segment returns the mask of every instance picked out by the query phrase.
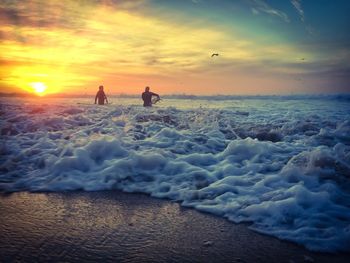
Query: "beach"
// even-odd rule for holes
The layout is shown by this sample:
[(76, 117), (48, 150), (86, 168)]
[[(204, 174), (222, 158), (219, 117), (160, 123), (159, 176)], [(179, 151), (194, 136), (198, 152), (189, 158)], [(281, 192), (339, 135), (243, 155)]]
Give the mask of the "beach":
[(21, 192), (6, 195), (2, 194), (0, 198), (0, 212), (1, 216), (0, 233), (0, 254), (1, 262), (113, 262), (297, 262), (347, 262), (350, 254), (343, 253), (337, 254), (317, 253), (311, 252), (293, 243), (283, 241), (273, 237), (259, 234), (249, 229), (247, 224), (235, 224), (225, 219), (191, 209), (181, 207), (178, 203), (150, 197), (143, 194), (114, 191), (90, 192), (76, 192), (50, 193), (35, 193)]

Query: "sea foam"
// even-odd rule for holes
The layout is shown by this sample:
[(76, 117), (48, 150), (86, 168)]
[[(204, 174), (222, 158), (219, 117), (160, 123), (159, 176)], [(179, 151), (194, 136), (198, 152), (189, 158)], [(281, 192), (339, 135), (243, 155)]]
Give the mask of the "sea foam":
[(350, 250), (350, 102), (324, 99), (303, 100), (262, 98), (212, 102), (206, 101), (195, 102), (196, 107), (191, 107), (191, 101), (171, 100), (163, 102), (160, 106), (149, 109), (124, 103), (105, 106), (82, 105), (59, 102), (45, 104), (8, 101), (1, 103), (0, 190), (5, 192), (24, 191), (62, 191), (77, 190), (92, 191), (117, 189), (129, 192), (144, 192), (156, 197), (178, 201), (183, 205), (224, 217), (234, 222), (249, 222), (251, 228), (262, 233), (298, 243), (312, 250), (333, 252)]

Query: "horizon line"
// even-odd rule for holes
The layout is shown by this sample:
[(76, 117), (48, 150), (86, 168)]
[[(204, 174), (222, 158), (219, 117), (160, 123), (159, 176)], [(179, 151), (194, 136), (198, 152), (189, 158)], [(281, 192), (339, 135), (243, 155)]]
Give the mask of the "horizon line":
[[(160, 96), (165, 98), (184, 99), (216, 98), (221, 98), (223, 99), (228, 97), (232, 98), (239, 97), (301, 97), (305, 96), (312, 97), (327, 97), (350, 96), (350, 92), (346, 92), (342, 93), (299, 93), (277, 94), (221, 94), (201, 95), (181, 93), (165, 94)], [(0, 92), (0, 97), (21, 97), (58, 98), (91, 98), (95, 97), (95, 94), (72, 94), (56, 93), (41, 95), (35, 93), (17, 92)], [(137, 98), (141, 96), (139, 94), (127, 93), (114, 93), (107, 96), (109, 97), (132, 98)]]

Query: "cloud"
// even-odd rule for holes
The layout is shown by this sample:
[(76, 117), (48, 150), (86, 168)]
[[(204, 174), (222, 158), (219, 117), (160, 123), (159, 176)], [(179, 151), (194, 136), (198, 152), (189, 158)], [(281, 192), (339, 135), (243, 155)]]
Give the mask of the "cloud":
[[(211, 86), (240, 86), (245, 87), (251, 84), (252, 92), (261, 79), (271, 80), (278, 86), (280, 80), (294, 74), (306, 74), (313, 70), (319, 70), (318, 61), (325, 58), (327, 51), (322, 52), (320, 56), (314, 58), (309, 54), (314, 54), (320, 48), (313, 45), (306, 51), (304, 46), (297, 46), (289, 41), (274, 43), (274, 34), (268, 30), (246, 35), (242, 30), (217, 26), (194, 16), (186, 22), (179, 18), (169, 19), (170, 15), (166, 13), (167, 19), (160, 15), (150, 15), (143, 7), (147, 0), (134, 1), (100, 0), (72, 1), (68, 0), (56, 1), (32, 0), (22, 0), (13, 5), (0, 2), (0, 67), (0, 85), (22, 88), (33, 82), (44, 82), (50, 88), (49, 92), (78, 92), (82, 89), (94, 90), (97, 84), (103, 83), (108, 87), (121, 87), (128, 92), (138, 92), (136, 89), (146, 83), (155, 83), (163, 88), (162, 92), (171, 91), (177, 79), (184, 79), (188, 88), (181, 91), (189, 92), (193, 83), (193, 91), (202, 92), (203, 88), (211, 92)], [(250, 3), (250, 8), (255, 15), (269, 15), (288, 22), (287, 14), (272, 8), (261, 0), (244, 0)], [(215, 51), (221, 54), (218, 58), (211, 59), (210, 54)], [(342, 76), (349, 71), (341, 71), (342, 65), (335, 71)], [(307, 57), (307, 62), (300, 63), (300, 57)], [(334, 63), (325, 65), (331, 69)], [(338, 50), (339, 48), (329, 48), (326, 50)], [(345, 54), (340, 54), (338, 58), (344, 58)], [(114, 92), (121, 91), (116, 88)], [(265, 41), (270, 36), (271, 40)]]
[[(207, 26), (199, 27), (195, 25), (164, 21), (156, 17), (146, 16), (139, 13), (117, 8), (109, 2), (104, 4), (89, 5), (84, 7), (77, 7), (73, 1), (66, 1), (64, 6), (54, 6), (42, 0), (41, 5), (30, 6), (28, 1), (22, 1), (22, 5), (14, 6), (2, 5), (3, 11), (6, 15), (6, 23), (0, 24), (0, 30), (3, 34), (0, 44), (0, 59), (3, 63), (2, 72), (7, 76), (5, 81), (0, 81), (0, 85), (3, 84), (26, 88), (30, 82), (45, 82), (50, 88), (49, 92), (58, 92), (73, 86), (92, 86), (96, 82), (112, 75), (117, 80), (119, 76), (133, 74), (141, 76), (169, 76), (198, 69), (209, 61), (211, 49), (224, 50), (225, 43), (230, 43), (230, 49), (226, 55), (233, 58), (241, 56), (243, 48), (239, 45), (238, 40), (233, 39), (224, 32)], [(69, 14), (66, 19), (58, 20), (61, 14)], [(37, 21), (45, 21), (44, 26)]]
[[(291, 0), (291, 3), (293, 6), (297, 11), (300, 17), (300, 19), (304, 24), (305, 22), (305, 14), (303, 9), (302, 8), (301, 4), (301, 0)], [(317, 35), (317, 33), (313, 27), (309, 25), (307, 25), (306, 24), (305, 29), (309, 34), (313, 36)]]
[(299, 14), (300, 15), (300, 19), (303, 23), (305, 20), (304, 12), (301, 6), (301, 0), (291, 0), (291, 4), (292, 4)]
[(258, 14), (259, 12), (269, 14), (267, 15), (275, 16), (283, 20), (288, 23), (290, 22), (289, 17), (283, 12), (279, 10), (275, 9), (271, 7), (265, 2), (262, 0), (248, 0), (249, 3), (253, 6), (252, 10), (253, 14)]
[(97, 0), (91, 1), (93, 0), (87, 0), (96, 5), (100, 5), (111, 6), (116, 8), (119, 10), (123, 9), (124, 10), (136, 10), (145, 6), (150, 0)]
[(254, 15), (258, 15), (259, 13), (259, 11), (257, 9), (253, 8), (251, 10)]
[(19, 29), (23, 26), (41, 28), (67, 28), (65, 29), (83, 27), (82, 21), (93, 15), (93, 6), (87, 2), (85, 5), (81, 6), (77, 2), (64, 0), (60, 1), (25, 0), (21, 1), (17, 1), (0, 3), (0, 25), (18, 26)]

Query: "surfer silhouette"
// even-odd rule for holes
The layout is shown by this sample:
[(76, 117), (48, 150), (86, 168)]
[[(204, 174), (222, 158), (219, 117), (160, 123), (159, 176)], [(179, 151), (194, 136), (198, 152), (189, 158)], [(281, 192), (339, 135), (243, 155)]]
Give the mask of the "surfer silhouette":
[[(154, 104), (160, 100), (160, 96), (158, 94), (151, 92), (150, 93), (150, 89), (148, 86), (145, 88), (145, 92), (142, 93), (142, 98), (144, 102), (143, 106), (146, 107), (152, 107), (152, 104)], [(152, 99), (153, 95), (155, 97), (153, 101)]]
[(108, 100), (104, 92), (104, 88), (101, 84), (101, 86), (99, 86), (99, 90), (96, 95), (95, 98), (95, 105), (98, 99), (98, 104), (100, 105), (104, 105), (105, 100), (108, 105)]

